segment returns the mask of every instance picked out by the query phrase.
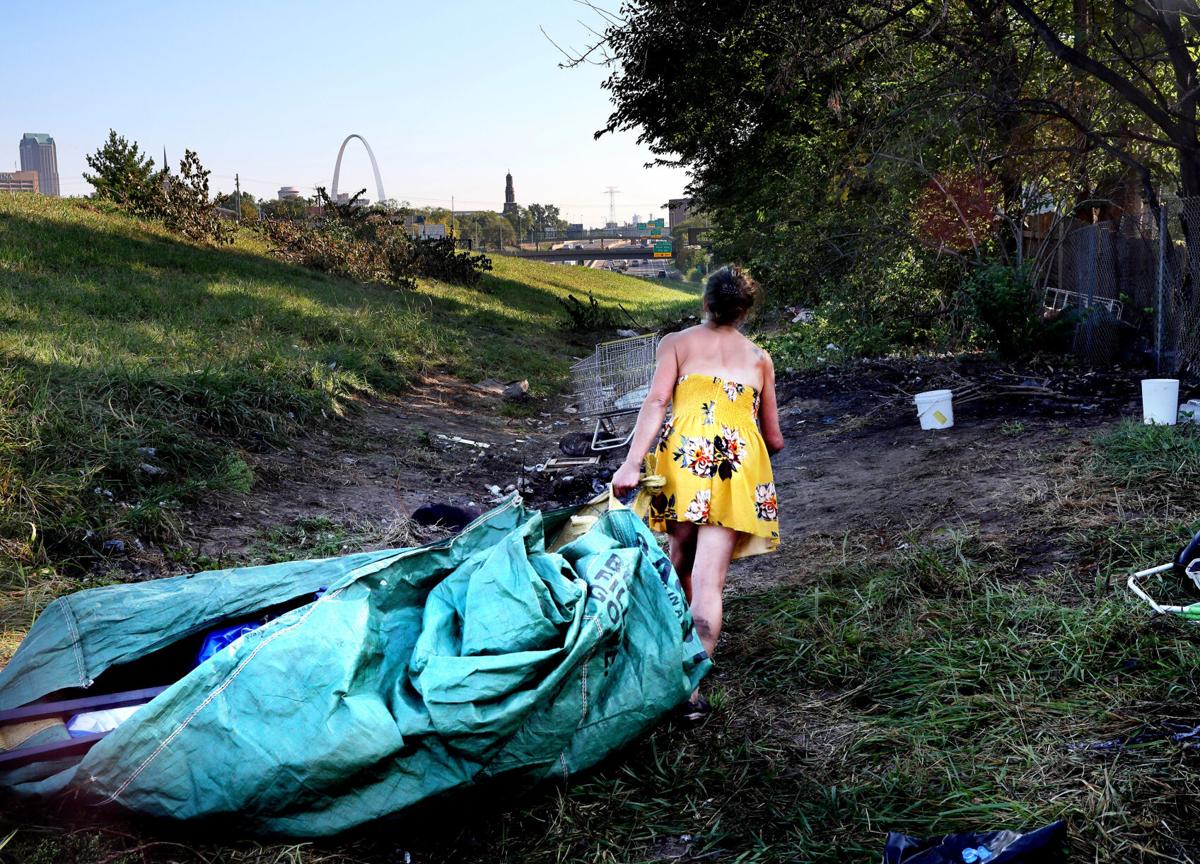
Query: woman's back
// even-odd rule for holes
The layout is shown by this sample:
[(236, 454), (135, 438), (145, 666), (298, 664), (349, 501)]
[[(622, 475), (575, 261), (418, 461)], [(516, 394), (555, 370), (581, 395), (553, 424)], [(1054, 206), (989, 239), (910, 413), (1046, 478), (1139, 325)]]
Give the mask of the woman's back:
[(702, 324), (676, 334), (671, 340), (670, 347), (674, 351), (679, 377), (691, 375), (716, 377), (761, 391), (766, 383), (766, 354), (734, 328), (712, 328)]

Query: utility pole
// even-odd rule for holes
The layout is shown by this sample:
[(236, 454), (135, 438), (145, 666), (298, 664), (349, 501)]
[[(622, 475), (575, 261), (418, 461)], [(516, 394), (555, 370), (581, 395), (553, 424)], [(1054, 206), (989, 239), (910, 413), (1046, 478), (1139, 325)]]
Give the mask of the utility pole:
[(241, 221), (241, 207), (240, 184), (240, 175), (235, 171), (235, 209), (236, 213), (235, 220), (239, 225)]
[(608, 186), (606, 191), (610, 198), (609, 225), (612, 226), (616, 225), (615, 195), (619, 193), (619, 189), (614, 186)]

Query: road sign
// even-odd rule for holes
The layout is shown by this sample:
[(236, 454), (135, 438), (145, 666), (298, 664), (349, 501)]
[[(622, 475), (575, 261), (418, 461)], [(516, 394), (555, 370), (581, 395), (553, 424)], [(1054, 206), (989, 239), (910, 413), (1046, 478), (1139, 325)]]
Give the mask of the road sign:
[(653, 247), (653, 258), (669, 258), (673, 257), (673, 250), (671, 241), (657, 241)]
[(647, 229), (647, 223), (641, 222), (636, 223), (636, 229), (643, 231)]
[(650, 230), (650, 236), (655, 237), (662, 236), (662, 229), (659, 227), (651, 225)]

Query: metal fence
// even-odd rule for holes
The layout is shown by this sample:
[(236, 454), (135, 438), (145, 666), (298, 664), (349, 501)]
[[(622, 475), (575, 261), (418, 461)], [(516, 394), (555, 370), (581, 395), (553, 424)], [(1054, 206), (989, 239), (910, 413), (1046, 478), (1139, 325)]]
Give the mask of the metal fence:
[(1150, 353), (1160, 373), (1200, 375), (1200, 198), (1168, 199), (1159, 210), (1121, 216), (1121, 220), (1088, 224), (1076, 221), (1062, 226), (1055, 232), (1056, 254), (1042, 258), (1048, 264), (1044, 301), (1046, 308), (1075, 322), (1072, 351), (1097, 366), (1114, 362), (1131, 342)]

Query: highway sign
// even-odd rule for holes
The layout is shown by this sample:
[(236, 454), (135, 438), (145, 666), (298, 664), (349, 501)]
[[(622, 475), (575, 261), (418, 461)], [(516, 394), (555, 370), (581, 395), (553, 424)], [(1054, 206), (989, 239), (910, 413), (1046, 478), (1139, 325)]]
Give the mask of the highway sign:
[(669, 258), (673, 257), (673, 250), (671, 241), (657, 241), (653, 247), (653, 258)]

